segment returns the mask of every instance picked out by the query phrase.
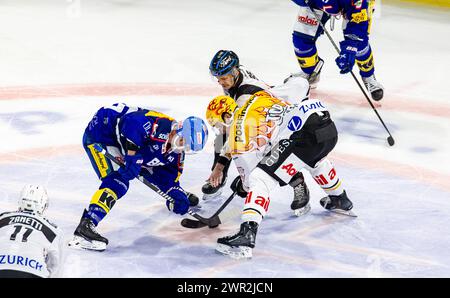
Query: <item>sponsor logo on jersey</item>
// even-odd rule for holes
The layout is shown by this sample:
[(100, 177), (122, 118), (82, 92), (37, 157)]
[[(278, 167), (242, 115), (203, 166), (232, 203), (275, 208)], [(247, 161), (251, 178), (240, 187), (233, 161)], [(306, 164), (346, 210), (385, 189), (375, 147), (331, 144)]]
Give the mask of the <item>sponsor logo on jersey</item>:
[(358, 23), (360, 23), (368, 20), (368, 18), (367, 9), (364, 9), (357, 13), (353, 13), (351, 16), (351, 22)]
[(161, 133), (158, 135), (158, 139), (165, 140), (167, 140), (169, 136), (169, 133)]
[(302, 23), (312, 26), (316, 26), (318, 25), (318, 21), (314, 18), (310, 18), (306, 15), (307, 16), (298, 16), (298, 20), (301, 24)]
[(165, 164), (163, 163), (156, 157), (154, 158), (149, 162), (146, 163), (146, 165), (151, 167), (156, 166), (160, 166)]
[(303, 168), (305, 167), (305, 163), (298, 157), (294, 154), (290, 153), (288, 156), (276, 170), (274, 173), (280, 180), (286, 183), (289, 183), (293, 176), (299, 171)]
[(272, 150), (270, 154), (266, 159), (262, 161), (263, 163), (270, 167), (271, 166), (275, 164), (278, 160), (280, 156), (288, 147), (292, 141), (290, 140), (284, 139), (279, 142), (278, 146), (275, 146)]
[(245, 125), (244, 121), (250, 106), (256, 99), (256, 97), (254, 97), (247, 101), (247, 102), (243, 108), (242, 107), (242, 112), (238, 114), (235, 126), (236, 130), (235, 135), (235, 142), (245, 143), (245, 138), (243, 138), (244, 135)]
[(304, 113), (305, 113), (310, 110), (314, 109), (323, 108), (327, 108), (321, 103), (323, 102), (318, 101), (313, 103), (307, 104), (302, 104), (298, 109)]
[(284, 165), (280, 168), (283, 170), (290, 176), (294, 176), (298, 171), (299, 170), (296, 170), (292, 163), (289, 163)]
[(289, 121), (288, 125), (288, 129), (292, 131), (296, 131), (300, 130), (301, 127), (303, 122), (301, 118), (298, 116), (293, 116)]
[(18, 265), (26, 267), (29, 267), (36, 270), (41, 271), (43, 266), (42, 264), (35, 260), (30, 258), (17, 255), (0, 255), (0, 270), (3, 266), (1, 265), (8, 265), (6, 264), (13, 265)]

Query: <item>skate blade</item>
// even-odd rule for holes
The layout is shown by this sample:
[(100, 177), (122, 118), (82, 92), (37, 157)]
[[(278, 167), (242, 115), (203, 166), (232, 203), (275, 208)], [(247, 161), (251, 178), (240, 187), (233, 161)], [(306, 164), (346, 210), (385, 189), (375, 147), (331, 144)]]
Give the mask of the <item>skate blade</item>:
[(106, 243), (98, 241), (92, 240), (94, 241), (89, 241), (79, 236), (74, 236), (73, 240), (69, 241), (68, 243), (68, 247), (75, 249), (81, 250), (82, 249), (86, 250), (99, 251), (104, 251), (106, 248)]
[(215, 198), (221, 195), (223, 191), (223, 187), (221, 188), (216, 192), (212, 194), (203, 194), (202, 200), (210, 200)]
[(328, 210), (328, 211), (338, 214), (347, 216), (356, 218), (357, 217), (358, 217), (354, 212), (350, 210), (334, 209), (332, 210)]
[(294, 215), (298, 217), (302, 216), (308, 213), (311, 209), (311, 207), (309, 203), (308, 204), (301, 208), (297, 209), (294, 210)]
[(248, 247), (231, 247), (227, 245), (221, 244), (217, 244), (216, 251), (224, 255), (226, 255), (232, 258), (233, 259), (251, 259), (252, 257), (252, 248)]

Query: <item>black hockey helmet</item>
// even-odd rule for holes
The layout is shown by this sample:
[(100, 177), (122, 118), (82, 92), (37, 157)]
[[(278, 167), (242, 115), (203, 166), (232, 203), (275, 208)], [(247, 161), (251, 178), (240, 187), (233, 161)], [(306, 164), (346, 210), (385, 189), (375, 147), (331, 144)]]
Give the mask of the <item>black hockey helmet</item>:
[(210, 64), (210, 73), (214, 76), (222, 76), (230, 73), (234, 67), (238, 67), (239, 65), (239, 59), (237, 55), (232, 51), (226, 50), (219, 50), (214, 56)]

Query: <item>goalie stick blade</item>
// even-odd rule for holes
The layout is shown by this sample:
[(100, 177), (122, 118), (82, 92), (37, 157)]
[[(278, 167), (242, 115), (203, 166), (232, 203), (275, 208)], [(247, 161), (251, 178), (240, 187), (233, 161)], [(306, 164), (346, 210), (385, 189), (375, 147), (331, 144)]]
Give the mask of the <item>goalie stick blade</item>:
[(186, 228), (197, 229), (197, 228), (201, 228), (206, 226), (208, 225), (197, 220), (193, 220), (188, 218), (184, 218), (181, 222), (181, 225)]

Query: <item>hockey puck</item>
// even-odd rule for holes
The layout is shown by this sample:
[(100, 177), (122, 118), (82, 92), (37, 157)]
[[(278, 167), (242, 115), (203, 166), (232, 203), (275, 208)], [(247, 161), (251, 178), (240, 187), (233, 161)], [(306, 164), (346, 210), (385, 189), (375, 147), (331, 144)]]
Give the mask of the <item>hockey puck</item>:
[(387, 139), (389, 145), (392, 146), (396, 143), (395, 142), (392, 136), (389, 136)]

